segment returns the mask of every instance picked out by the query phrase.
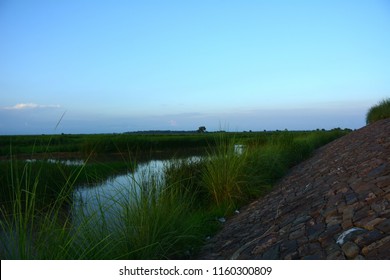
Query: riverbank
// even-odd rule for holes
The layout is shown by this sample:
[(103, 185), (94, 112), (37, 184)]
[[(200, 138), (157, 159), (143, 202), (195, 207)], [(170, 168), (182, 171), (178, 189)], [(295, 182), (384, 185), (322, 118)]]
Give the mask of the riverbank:
[(276, 185), (273, 191), (240, 210), (240, 214), (236, 215), (227, 221), (222, 230), (209, 241), (198, 257), (202, 259), (389, 259), (390, 241), (390, 119), (385, 119), (362, 128), (332, 142), (316, 151), (312, 157), (296, 166)]

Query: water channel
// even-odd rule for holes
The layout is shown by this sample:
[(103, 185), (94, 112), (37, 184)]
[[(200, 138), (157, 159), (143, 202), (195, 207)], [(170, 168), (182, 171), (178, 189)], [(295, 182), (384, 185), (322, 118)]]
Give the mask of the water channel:
[[(175, 159), (163, 157), (158, 159), (153, 158), (139, 163), (134, 170), (121, 175), (116, 175), (96, 185), (78, 185), (73, 192), (73, 206), (71, 209), (72, 222), (76, 226), (83, 223), (87, 220), (88, 225), (99, 227), (104, 224), (109, 229), (118, 225), (122, 216), (123, 207), (132, 203), (137, 203), (137, 197), (146, 185), (157, 182), (157, 186), (163, 186), (164, 174), (164, 169), (176, 160), (184, 160), (194, 162), (201, 160), (204, 156), (204, 152), (180, 157)], [(12, 238), (13, 232), (6, 232), (0, 231), (0, 239), (5, 242), (8, 251), (15, 251), (17, 241)], [(79, 165), (89, 164), (82, 160), (54, 159), (50, 159), (46, 161), (54, 164)], [(241, 144), (234, 147), (235, 154), (241, 155), (244, 148)], [(35, 162), (40, 160), (31, 159), (26, 162)]]
[[(80, 186), (75, 189), (73, 196), (73, 204), (74, 204), (72, 216), (73, 220), (76, 224), (87, 217), (89, 219), (96, 219), (96, 223), (101, 223), (98, 221), (109, 221), (115, 223), (120, 221), (114, 221), (122, 216), (118, 213), (122, 207), (128, 203), (136, 203), (137, 198), (141, 190), (151, 184), (155, 183), (161, 186), (164, 179), (164, 168), (168, 166), (172, 161), (172, 159), (153, 159), (137, 165), (137, 167), (133, 172), (113, 177), (98, 185), (94, 186)], [(193, 155), (180, 159), (193, 162), (199, 161), (204, 155)], [(244, 151), (244, 145), (234, 145), (234, 152), (238, 155), (242, 155)]]
[[(137, 203), (137, 198), (142, 190), (149, 191), (147, 188), (153, 184), (158, 186), (162, 186), (164, 179), (164, 168), (168, 167), (174, 160), (170, 159), (153, 159), (148, 161), (138, 164), (135, 170), (127, 173), (110, 178), (105, 181), (93, 186), (85, 185), (77, 186), (73, 194), (73, 209), (72, 218), (74, 223), (79, 223), (88, 219), (93, 219), (99, 226), (102, 221), (116, 223), (118, 218), (122, 215), (119, 214), (123, 207), (129, 203)], [(199, 161), (203, 156), (192, 156), (180, 160), (193, 161)]]
[[(76, 227), (82, 224), (94, 227), (100, 227), (104, 224), (108, 230), (118, 225), (122, 216), (123, 207), (129, 203), (136, 203), (137, 196), (142, 188), (152, 181), (162, 184), (164, 177), (164, 168), (170, 164), (174, 159), (151, 159), (138, 164), (134, 170), (122, 175), (116, 175), (96, 185), (83, 185), (77, 186), (73, 192), (73, 205), (71, 209), (72, 222)], [(0, 252), (17, 252), (12, 257), (21, 258), (18, 254), (18, 242), (17, 238), (15, 239), (16, 232), (13, 230), (5, 232), (0, 227), (0, 240), (5, 248), (0, 248)], [(64, 160), (50, 159), (45, 161), (53, 164), (80, 165), (87, 164), (82, 160)], [(190, 156), (179, 159), (194, 161), (201, 159), (203, 156)], [(35, 159), (31, 159), (26, 162), (35, 162), (40, 161)]]

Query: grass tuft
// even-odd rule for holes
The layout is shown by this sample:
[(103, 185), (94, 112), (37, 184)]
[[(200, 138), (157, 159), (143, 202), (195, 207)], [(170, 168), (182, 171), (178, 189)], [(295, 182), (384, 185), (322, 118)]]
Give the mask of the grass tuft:
[(236, 144), (234, 139), (229, 139), (222, 137), (220, 137), (216, 146), (208, 155), (204, 168), (202, 176), (202, 180), (205, 187), (211, 196), (213, 201), (217, 207), (224, 204), (234, 208), (236, 202), (241, 200), (244, 198), (243, 187), (245, 183), (244, 178), (245, 170), (246, 152), (239, 154), (235, 151), (234, 146)]
[(390, 118), (390, 98), (386, 98), (381, 101), (377, 104), (371, 107), (367, 113), (366, 116), (366, 124), (370, 124), (379, 120)]

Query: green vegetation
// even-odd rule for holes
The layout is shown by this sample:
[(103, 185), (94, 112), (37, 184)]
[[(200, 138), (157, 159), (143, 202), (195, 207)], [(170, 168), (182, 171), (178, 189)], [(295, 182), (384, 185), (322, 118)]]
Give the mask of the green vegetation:
[[(1, 163), (0, 179), (2, 198), (0, 225), (0, 255), (2, 259), (151, 259), (194, 258), (205, 237), (214, 233), (221, 225), (216, 218), (230, 216), (235, 209), (268, 192), (277, 181), (293, 166), (310, 156), (315, 149), (349, 132), (337, 129), (330, 131), (299, 132), (229, 133), (221, 133), (207, 136), (208, 152), (206, 156), (184, 160), (176, 159), (164, 167), (164, 179), (151, 174), (142, 179), (130, 178), (135, 182), (134, 187), (113, 196), (109, 206), (102, 203), (90, 214), (79, 210), (74, 202), (73, 191), (78, 184), (85, 182), (94, 182), (105, 179), (109, 174), (118, 173), (131, 169), (133, 165), (125, 160), (121, 165), (101, 164), (87, 162), (80, 166), (69, 166), (64, 164), (39, 161), (33, 163), (13, 160)], [(234, 151), (234, 144), (241, 144), (246, 147), (241, 154)], [(12, 150), (16, 148), (13, 141)], [(36, 141), (32, 146), (37, 147)], [(77, 212), (78, 216), (72, 216)]]
[(368, 112), (366, 116), (366, 123), (369, 124), (382, 119), (390, 118), (390, 98), (388, 98), (381, 101), (377, 104), (371, 107)]
[(25, 136), (0, 136), (0, 156), (9, 156), (12, 148), (12, 155), (31, 155), (32, 153), (36, 156), (42, 154), (50, 158), (52, 153), (72, 153), (85, 158), (97, 155), (106, 155), (111, 153), (134, 154), (141, 152), (160, 151), (164, 151), (168, 149), (182, 149), (205, 148), (209, 146), (214, 136), (213, 134), (203, 133), (189, 133), (180, 135), (176, 134), (149, 135), (135, 134), (107, 134), (85, 135), (67, 135), (69, 134), (55, 135)]
[(241, 154), (236, 152), (234, 148), (235, 141), (230, 139), (220, 138), (218, 142), (217, 148), (210, 153), (209, 154), (203, 169), (202, 178), (203, 184), (206, 188), (207, 191), (211, 196), (213, 203), (217, 206), (225, 205), (228, 206), (234, 206), (236, 201), (240, 201), (245, 194), (245, 163), (247, 159), (247, 152)]
[[(0, 161), (0, 202), (4, 211), (10, 208), (13, 202), (14, 194), (14, 186), (19, 186), (23, 184), (27, 187), (34, 186), (35, 202), (35, 207), (41, 209), (52, 203), (64, 190), (73, 191), (72, 187), (75, 185), (95, 185), (114, 175), (124, 174), (130, 171), (134, 170), (135, 165), (125, 161), (100, 163), (98, 162), (79, 165), (71, 165), (58, 161), (53, 162), (44, 160), (38, 161), (29, 161), (14, 160), (10, 161)], [(23, 191), (18, 199), (23, 203), (26, 199), (27, 191)]]

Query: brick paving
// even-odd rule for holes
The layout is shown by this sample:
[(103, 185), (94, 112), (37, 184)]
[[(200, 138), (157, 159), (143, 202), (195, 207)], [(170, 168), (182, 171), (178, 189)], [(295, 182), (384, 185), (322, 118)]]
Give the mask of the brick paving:
[(228, 219), (220, 232), (209, 240), (200, 253), (199, 259), (390, 259), (390, 119), (386, 119), (360, 129), (332, 142), (316, 151), (311, 158), (293, 168), (275, 187), (273, 191), (240, 210), (240, 213)]

